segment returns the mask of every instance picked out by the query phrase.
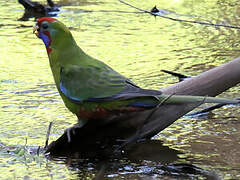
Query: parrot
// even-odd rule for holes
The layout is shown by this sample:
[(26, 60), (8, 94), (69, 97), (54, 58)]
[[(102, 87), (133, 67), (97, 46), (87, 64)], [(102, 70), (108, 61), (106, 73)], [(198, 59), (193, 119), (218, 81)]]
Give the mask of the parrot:
[(193, 103), (221, 103), (234, 104), (240, 101), (222, 98), (184, 95), (165, 94), (158, 90), (144, 89), (138, 86), (128, 78), (119, 73), (103, 62), (85, 53), (77, 44), (69, 29), (60, 21), (51, 17), (43, 17), (38, 19), (33, 29), (33, 33), (42, 40), (46, 48), (47, 53), (54, 80), (58, 91), (65, 105), (71, 112), (77, 116), (79, 125), (83, 126), (90, 121), (95, 121), (101, 124), (101, 120), (108, 119), (113, 119), (121, 114), (125, 114), (133, 112), (140, 112), (157, 108), (160, 108), (160, 104), (170, 104)]

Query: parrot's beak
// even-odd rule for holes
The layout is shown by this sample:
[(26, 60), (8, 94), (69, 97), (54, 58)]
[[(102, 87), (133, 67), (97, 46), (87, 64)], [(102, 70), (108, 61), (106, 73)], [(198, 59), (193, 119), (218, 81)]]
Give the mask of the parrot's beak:
[(39, 26), (38, 25), (34, 25), (36, 26), (33, 26), (33, 32), (39, 39), (39, 32), (38, 34), (39, 30)]

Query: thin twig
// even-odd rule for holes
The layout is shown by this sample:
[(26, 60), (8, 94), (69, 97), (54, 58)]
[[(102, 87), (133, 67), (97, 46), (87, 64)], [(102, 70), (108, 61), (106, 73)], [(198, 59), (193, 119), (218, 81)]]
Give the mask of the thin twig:
[(130, 13), (138, 14), (143, 13), (145, 12), (133, 11), (128, 11), (114, 10), (83, 10), (83, 13), (99, 13), (97, 12), (104, 13), (127, 13), (132, 14)]
[[(210, 112), (216, 109), (218, 109), (226, 105), (230, 105), (229, 104), (221, 103), (219, 104), (217, 104), (209, 107), (202, 110), (191, 113), (186, 115), (187, 116), (197, 116), (205, 114)], [(240, 98), (235, 98), (236, 100), (240, 100)]]
[(39, 145), (37, 151), (37, 156), (39, 156), (41, 147)]
[(48, 130), (46, 136), (46, 140), (44, 149), (47, 148), (49, 139), (50, 133), (52, 126), (53, 122), (50, 122), (48, 128)]
[(217, 24), (209, 22), (199, 21), (191, 20), (187, 20), (175, 18), (170, 17), (166, 16), (153, 12), (139, 8), (132, 5), (124, 1), (120, 0), (118, 1), (128, 6), (138, 10), (142, 12), (150, 14), (154, 16), (157, 16), (167, 19), (180, 22), (192, 23), (204, 25), (210, 26), (221, 27), (231, 28), (236, 29), (240, 29), (240, 27), (239, 26), (229, 25), (221, 24)]
[(148, 121), (152, 116), (158, 109), (161, 105), (162, 105), (174, 95), (174, 94), (175, 93), (171, 94), (165, 98), (161, 101), (159, 103), (156, 107), (156, 108), (153, 109), (145, 120), (144, 123), (144, 125), (147, 121), (148, 123)]
[(119, 0), (120, 2), (126, 5), (131, 7), (140, 11), (154, 15), (155, 14), (147, 10), (144, 10), (140, 8), (134, 6), (124, 1), (120, 0)]
[[(126, 140), (127, 141), (122, 144), (121, 145), (121, 146), (116, 149), (115, 152), (117, 152), (121, 150), (126, 146), (129, 145), (129, 144), (134, 142), (141, 138), (140, 135), (142, 131), (142, 129), (145, 123), (147, 123), (152, 116), (159, 108), (161, 106), (170, 98), (174, 95), (174, 94), (175, 93), (171, 94), (159, 102), (159, 103), (150, 113), (147, 117), (141, 124), (137, 131), (133, 136)], [(158, 100), (160, 99), (156, 96), (156, 97)]]

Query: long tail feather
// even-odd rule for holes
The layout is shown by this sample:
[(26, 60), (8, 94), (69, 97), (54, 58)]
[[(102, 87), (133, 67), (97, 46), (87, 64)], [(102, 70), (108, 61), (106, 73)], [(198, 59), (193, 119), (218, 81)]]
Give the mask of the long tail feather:
[(240, 103), (240, 101), (238, 100), (234, 100), (222, 98), (211, 97), (197, 96), (178, 95), (172, 95), (162, 94), (161, 96), (157, 97), (160, 101), (168, 97), (168, 96), (172, 96), (171, 97), (167, 99), (165, 103), (171, 104), (188, 103), (186, 102), (192, 103), (196, 102), (211, 103), (216, 103), (233, 104)]

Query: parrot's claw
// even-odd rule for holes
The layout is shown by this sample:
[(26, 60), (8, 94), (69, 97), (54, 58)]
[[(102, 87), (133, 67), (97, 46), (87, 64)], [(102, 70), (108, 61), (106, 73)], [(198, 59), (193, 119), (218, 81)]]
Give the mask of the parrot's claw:
[(71, 132), (74, 136), (76, 132), (75, 131), (76, 127), (69, 127), (71, 128), (67, 128), (65, 131), (67, 135), (67, 140), (69, 144), (71, 141)]
[(82, 127), (84, 127), (82, 126), (86, 123), (80, 121), (80, 122), (71, 127), (66, 129), (65, 132), (67, 135), (67, 139), (68, 143), (71, 143), (72, 139), (71, 141), (71, 135), (75, 135), (76, 133), (76, 129), (78, 129)]

